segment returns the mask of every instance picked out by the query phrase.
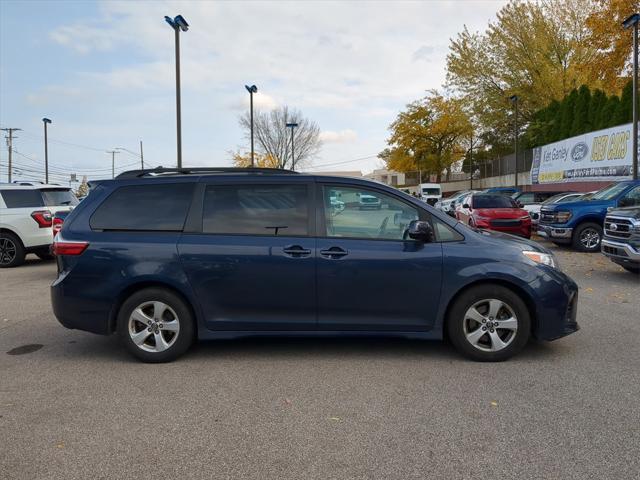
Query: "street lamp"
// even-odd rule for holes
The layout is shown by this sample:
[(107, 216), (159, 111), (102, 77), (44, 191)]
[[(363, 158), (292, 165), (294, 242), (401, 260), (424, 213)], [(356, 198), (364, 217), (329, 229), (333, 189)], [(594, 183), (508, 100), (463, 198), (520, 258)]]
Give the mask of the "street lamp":
[(245, 85), (246, 90), (250, 93), (250, 128), (251, 150), (251, 165), (252, 169), (255, 166), (254, 161), (254, 129), (253, 106), (253, 94), (258, 92), (258, 90), (256, 85), (249, 86)]
[(179, 35), (180, 31), (186, 32), (189, 26), (185, 19), (180, 15), (179, 15), (172, 19), (167, 16), (164, 17), (166, 22), (172, 27), (175, 33), (175, 54), (176, 76), (176, 106), (177, 128), (177, 164), (178, 168), (182, 168), (182, 154), (181, 131), (181, 105), (180, 82), (180, 58)]
[(48, 184), (48, 138), (47, 125), (53, 123), (50, 119), (46, 117), (42, 119), (44, 126), (44, 136), (45, 158), (45, 184)]
[(298, 128), (298, 123), (292, 122), (288, 123), (286, 123), (286, 127), (291, 129), (291, 151), (292, 149), (291, 156), (291, 170), (295, 170), (295, 166), (294, 145), (294, 130), (297, 126)]
[(518, 101), (519, 99), (517, 95), (513, 95), (509, 97), (515, 107), (515, 114), (514, 135), (514, 139), (515, 161), (515, 187), (518, 188)]
[(640, 21), (640, 13), (635, 13), (625, 19), (622, 24), (625, 29), (629, 29), (633, 26), (633, 79), (632, 83), (633, 91), (632, 99), (633, 103), (633, 120), (632, 133), (633, 137), (632, 146), (632, 159), (633, 179), (638, 180), (638, 97), (637, 99), (638, 88), (638, 25)]

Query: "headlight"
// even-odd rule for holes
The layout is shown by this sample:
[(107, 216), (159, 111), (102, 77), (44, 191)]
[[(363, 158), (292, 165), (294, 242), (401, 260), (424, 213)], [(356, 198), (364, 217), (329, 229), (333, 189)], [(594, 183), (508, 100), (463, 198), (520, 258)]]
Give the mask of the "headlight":
[(570, 211), (557, 211), (555, 215), (556, 219), (558, 223), (565, 223), (571, 218), (572, 214)]
[(521, 220), (525, 220), (530, 218), (530, 215), (524, 215), (526, 216), (521, 216), (520, 218)]
[(523, 251), (522, 254), (531, 260), (536, 263), (546, 265), (554, 268), (558, 268), (558, 265), (554, 256), (550, 254), (534, 251)]

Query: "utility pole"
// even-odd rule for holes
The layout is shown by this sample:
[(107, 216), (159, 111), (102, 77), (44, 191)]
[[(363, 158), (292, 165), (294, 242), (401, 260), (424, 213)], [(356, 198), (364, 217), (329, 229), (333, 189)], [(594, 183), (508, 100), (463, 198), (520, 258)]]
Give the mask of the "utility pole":
[(638, 24), (640, 21), (640, 13), (635, 13), (622, 22), (625, 29), (633, 28), (632, 32), (633, 38), (632, 42), (633, 46), (633, 75), (632, 86), (633, 90), (632, 99), (633, 104), (632, 115), (632, 136), (632, 161), (633, 179), (638, 180), (638, 54)]
[(473, 190), (473, 138), (473, 132), (471, 132), (470, 141), (469, 160), (470, 158), (470, 190)]
[(511, 95), (510, 100), (514, 103), (515, 109), (515, 114), (514, 135), (514, 139), (515, 161), (515, 183), (514, 185), (517, 189), (518, 185), (518, 126), (518, 101), (519, 99), (517, 95)]
[(143, 148), (143, 143), (141, 139), (140, 142), (140, 152), (141, 166), (144, 171), (144, 165)]
[(115, 178), (115, 154), (119, 153), (118, 151), (114, 150), (111, 150), (106, 152), (106, 153), (110, 153), (112, 157), (112, 179)]
[(7, 141), (8, 153), (8, 183), (11, 183), (12, 179), (12, 145), (13, 139), (18, 137), (13, 137), (13, 132), (22, 130), (19, 128), (2, 128), (1, 130), (7, 132), (8, 136), (5, 137)]

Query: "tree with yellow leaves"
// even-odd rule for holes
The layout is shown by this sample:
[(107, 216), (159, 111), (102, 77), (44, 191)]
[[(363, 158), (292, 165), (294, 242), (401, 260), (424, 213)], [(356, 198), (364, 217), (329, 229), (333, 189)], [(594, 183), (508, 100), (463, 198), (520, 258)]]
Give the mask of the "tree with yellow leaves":
[[(281, 168), (276, 158), (268, 154), (263, 154), (256, 152), (254, 158), (255, 162), (254, 163), (255, 167), (264, 168)], [(229, 152), (231, 156), (234, 167), (241, 168), (246, 168), (251, 167), (251, 156), (250, 152), (242, 153), (239, 150), (234, 152)]]
[(403, 172), (418, 171), (436, 174), (438, 183), (444, 170), (450, 171), (451, 165), (462, 158), (465, 150), (464, 143), (469, 137), (472, 131), (472, 126), (468, 116), (464, 110), (462, 101), (454, 98), (448, 98), (433, 90), (423, 99), (410, 103), (390, 126), (391, 135), (388, 141), (390, 147), (380, 154), (389, 169)]

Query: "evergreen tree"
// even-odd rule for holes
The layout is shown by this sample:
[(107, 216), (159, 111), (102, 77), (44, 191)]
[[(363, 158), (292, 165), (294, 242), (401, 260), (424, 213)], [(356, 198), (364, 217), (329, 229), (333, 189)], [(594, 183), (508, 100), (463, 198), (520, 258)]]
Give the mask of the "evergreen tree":
[(564, 139), (570, 137), (573, 124), (573, 119), (578, 96), (577, 90), (573, 89), (568, 96), (567, 96), (562, 100), (560, 110), (560, 123), (556, 140)]
[(591, 131), (597, 130), (601, 128), (600, 124), (601, 116), (602, 111), (607, 101), (606, 95), (601, 89), (596, 89), (593, 93), (591, 97), (591, 102), (589, 108), (589, 123), (591, 126)]
[(618, 115), (616, 119), (618, 124), (622, 124), (631, 123), (633, 120), (633, 88), (632, 81), (628, 81), (622, 91), (620, 99), (620, 104), (619, 111)]
[(614, 95), (608, 98), (606, 103), (601, 113), (601, 118), (599, 123), (601, 128), (608, 128), (616, 125), (617, 120), (617, 116), (620, 108), (620, 101), (618, 97)]
[(591, 127), (589, 123), (589, 107), (591, 99), (591, 93), (587, 85), (582, 85), (578, 91), (578, 93), (574, 109), (573, 119), (570, 136), (574, 136), (582, 134), (591, 130)]

